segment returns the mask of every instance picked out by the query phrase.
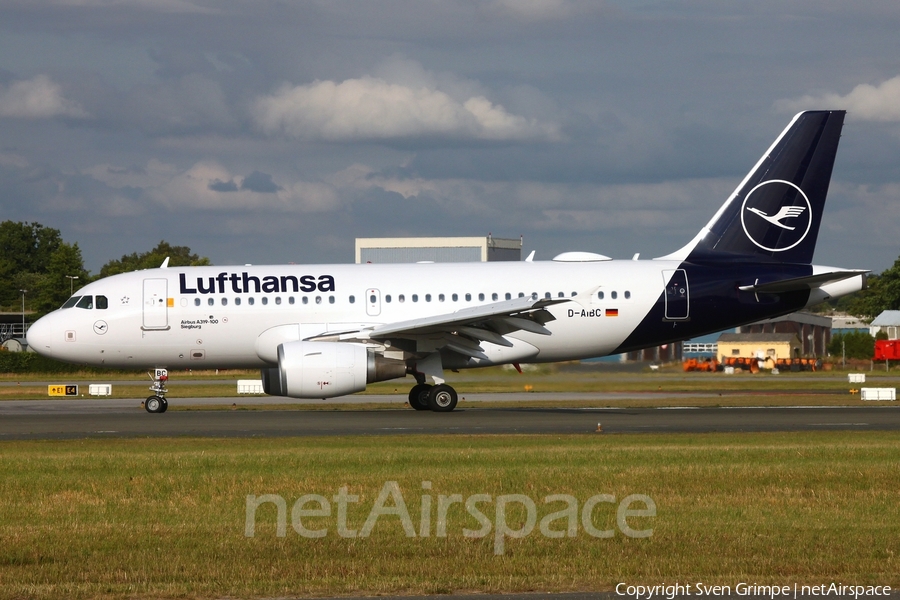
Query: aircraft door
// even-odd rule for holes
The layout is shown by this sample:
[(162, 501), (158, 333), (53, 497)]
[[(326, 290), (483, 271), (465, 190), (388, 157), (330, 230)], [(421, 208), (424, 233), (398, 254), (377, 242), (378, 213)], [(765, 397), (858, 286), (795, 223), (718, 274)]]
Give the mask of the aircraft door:
[(381, 295), (379, 289), (368, 289), (366, 292), (367, 315), (372, 316), (379, 316), (381, 309)]
[(167, 309), (168, 305), (167, 290), (167, 279), (161, 278), (154, 278), (143, 280), (143, 329), (168, 329)]
[(665, 318), (672, 320), (683, 320), (689, 318), (689, 289), (686, 271), (683, 269), (675, 270), (663, 270), (662, 275), (666, 283), (665, 296)]

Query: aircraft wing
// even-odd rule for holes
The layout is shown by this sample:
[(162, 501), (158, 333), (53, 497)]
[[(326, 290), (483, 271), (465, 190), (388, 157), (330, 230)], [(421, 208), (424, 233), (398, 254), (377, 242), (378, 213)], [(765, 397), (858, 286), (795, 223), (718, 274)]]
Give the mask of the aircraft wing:
[(440, 336), (439, 347), (447, 347), (467, 356), (483, 356), (483, 350), (478, 343), (483, 341), (509, 347), (514, 345), (503, 336), (516, 331), (525, 331), (542, 335), (550, 335), (550, 331), (543, 324), (556, 319), (546, 308), (553, 305), (571, 301), (571, 298), (545, 299), (536, 299), (532, 297), (522, 297), (464, 309), (445, 314), (378, 325), (353, 331), (324, 333), (307, 339), (311, 341), (322, 340), (357, 341), (384, 341), (394, 339), (415, 339), (427, 336), (431, 337)]
[(870, 272), (863, 270), (843, 270), (802, 277), (750, 285), (739, 286), (738, 290), (759, 293), (782, 293), (792, 291), (807, 290), (817, 288), (828, 283), (839, 281)]

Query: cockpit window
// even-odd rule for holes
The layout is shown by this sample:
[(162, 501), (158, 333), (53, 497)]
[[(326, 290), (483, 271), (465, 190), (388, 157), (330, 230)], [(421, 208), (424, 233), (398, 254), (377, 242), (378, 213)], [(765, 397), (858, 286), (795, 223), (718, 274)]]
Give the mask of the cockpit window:
[(104, 310), (108, 308), (108, 301), (107, 297), (100, 295), (96, 295), (96, 308), (99, 309)]
[(78, 308), (87, 309), (93, 309), (93, 296), (82, 296), (75, 306)]
[(81, 298), (81, 296), (73, 296), (67, 300), (62, 306), (61, 308), (65, 309), (66, 308), (70, 308), (76, 305), (76, 304)]

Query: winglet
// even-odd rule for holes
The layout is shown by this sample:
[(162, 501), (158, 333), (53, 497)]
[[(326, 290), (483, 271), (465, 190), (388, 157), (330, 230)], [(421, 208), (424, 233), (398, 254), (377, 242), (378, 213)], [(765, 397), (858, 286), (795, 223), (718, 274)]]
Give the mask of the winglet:
[(159, 268), (161, 269), (165, 269), (168, 268), (168, 265), (170, 257), (167, 256)]
[(533, 260), (535, 256), (536, 251), (534, 249), (528, 256), (525, 260), (525, 262), (533, 262)]

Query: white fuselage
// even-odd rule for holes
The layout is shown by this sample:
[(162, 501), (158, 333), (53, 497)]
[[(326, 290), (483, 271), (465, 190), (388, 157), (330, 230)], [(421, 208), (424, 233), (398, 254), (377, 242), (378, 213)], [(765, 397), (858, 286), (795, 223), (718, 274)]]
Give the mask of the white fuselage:
[(585, 262), (501, 262), (491, 263), (276, 266), (178, 267), (140, 271), (113, 276), (85, 286), (74, 295), (93, 298), (93, 302), (54, 311), (32, 326), (28, 340), (38, 352), (65, 361), (122, 368), (255, 368), (275, 365), (278, 342), (438, 315), (523, 296), (571, 300), (546, 308), (556, 319), (545, 324), (551, 335), (519, 331), (506, 335), (515, 345), (511, 348), (483, 342), (488, 360), (476, 359), (457, 367), (471, 367), (514, 362), (547, 362), (602, 356), (613, 352), (636, 327), (663, 293), (667, 280), (664, 271), (678, 269), (679, 261), (601, 261)]

